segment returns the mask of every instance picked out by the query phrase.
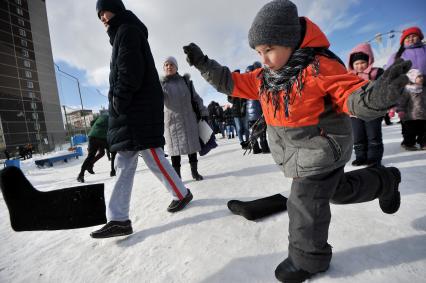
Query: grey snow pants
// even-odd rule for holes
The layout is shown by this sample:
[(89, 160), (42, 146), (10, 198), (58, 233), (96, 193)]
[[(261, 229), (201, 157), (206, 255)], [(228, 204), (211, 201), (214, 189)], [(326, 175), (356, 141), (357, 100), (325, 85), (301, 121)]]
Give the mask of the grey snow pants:
[(365, 202), (373, 200), (379, 197), (383, 194), (391, 187), (390, 183), (392, 176), (385, 167), (379, 168), (365, 168), (344, 173), (343, 166), (331, 172), (300, 178), (294, 178), (292, 183), (290, 195), (288, 199), (287, 204), (289, 219), (289, 256), (297, 267), (312, 273), (316, 273), (327, 269), (331, 260), (332, 254), (331, 246), (327, 243), (328, 237), (328, 231), (331, 218), (330, 206), (330, 202), (337, 204), (345, 204)]
[(175, 200), (180, 200), (184, 198), (188, 192), (187, 189), (169, 162), (165, 157), (162, 148), (152, 148), (139, 151), (118, 151), (116, 157), (117, 179), (112, 192), (108, 206), (108, 212), (107, 217), (109, 221), (113, 220), (118, 221), (124, 221), (129, 219), (129, 212), (132, 188), (138, 161), (139, 153), (149, 169), (163, 184)]

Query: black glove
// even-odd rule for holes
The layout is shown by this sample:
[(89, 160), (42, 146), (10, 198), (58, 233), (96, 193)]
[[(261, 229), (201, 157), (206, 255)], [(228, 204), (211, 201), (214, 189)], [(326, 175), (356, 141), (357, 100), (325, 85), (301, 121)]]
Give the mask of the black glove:
[(187, 58), (186, 59), (190, 66), (196, 66), (203, 62), (205, 57), (205, 56), (201, 50), (196, 44), (192, 43), (191, 43), (188, 45), (183, 47), (184, 53), (187, 54)]
[(372, 108), (379, 110), (384, 110), (388, 109), (397, 104), (398, 101), (405, 87), (409, 81), (406, 74), (410, 69), (412, 64), (411, 61), (405, 61), (402, 59), (397, 59), (383, 74), (376, 82), (373, 89), (368, 98), (367, 105)]

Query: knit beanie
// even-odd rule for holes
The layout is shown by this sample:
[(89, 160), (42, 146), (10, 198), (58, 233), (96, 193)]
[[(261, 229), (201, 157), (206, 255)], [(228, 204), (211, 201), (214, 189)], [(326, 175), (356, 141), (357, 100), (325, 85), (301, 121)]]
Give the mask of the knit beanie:
[(351, 65), (353, 69), (353, 63), (359, 60), (362, 60), (367, 62), (368, 64), (369, 60), (369, 56), (366, 54), (362, 52), (356, 52), (358, 53), (354, 53), (351, 55), (350, 62), (350, 67)]
[(173, 64), (176, 68), (177, 69), (178, 69), (178, 65), (177, 60), (172, 56), (170, 56), (166, 58), (163, 65), (167, 62)]
[(400, 38), (400, 45), (402, 45), (405, 38), (408, 36), (412, 34), (415, 34), (419, 36), (421, 41), (424, 37), (422, 33), (421, 29), (415, 26), (408, 28), (404, 30), (403, 30), (402, 34)]
[(296, 5), (288, 0), (275, 0), (268, 3), (261, 8), (255, 17), (249, 31), (248, 38), (250, 47), (254, 49), (257, 45), (277, 45), (296, 48), (301, 38), (301, 28)]
[(407, 77), (408, 77), (411, 83), (415, 83), (415, 82), (417, 78), (417, 77), (422, 76), (422, 73), (417, 69), (410, 69), (407, 73)]
[(122, 11), (125, 11), (125, 7), (121, 0), (97, 0), (96, 7), (97, 14), (100, 19), (100, 12), (103, 11), (109, 11), (115, 14), (116, 14)]

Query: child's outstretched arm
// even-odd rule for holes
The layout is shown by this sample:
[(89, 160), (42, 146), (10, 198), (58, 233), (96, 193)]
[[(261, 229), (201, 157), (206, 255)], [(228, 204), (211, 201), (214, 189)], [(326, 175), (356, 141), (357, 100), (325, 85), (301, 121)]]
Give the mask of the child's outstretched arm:
[(380, 78), (376, 81), (366, 85), (366, 89), (361, 92), (361, 95), (350, 95), (348, 103), (348, 107), (351, 113), (361, 118), (364, 116), (362, 107), (357, 107), (361, 105), (371, 110), (384, 113), (389, 109), (397, 104), (404, 90), (405, 85), (408, 83), (408, 78), (406, 75), (411, 66), (411, 61), (405, 61), (402, 59), (397, 59), (393, 65), (388, 68)]
[(236, 96), (251, 99), (258, 99), (258, 88), (252, 74), (245, 74), (231, 73), (228, 67), (220, 65), (218, 62), (207, 57), (195, 43), (191, 43), (188, 45), (183, 47), (185, 54), (187, 54), (187, 59), (186, 59), (190, 66), (195, 66), (201, 73), (204, 79), (208, 82), (218, 91), (230, 96)]

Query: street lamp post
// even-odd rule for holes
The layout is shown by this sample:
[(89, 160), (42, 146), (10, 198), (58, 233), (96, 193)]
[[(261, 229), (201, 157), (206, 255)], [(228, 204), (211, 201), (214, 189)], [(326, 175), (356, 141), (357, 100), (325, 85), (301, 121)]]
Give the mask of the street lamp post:
[(59, 72), (63, 73), (76, 80), (77, 81), (79, 96), (81, 104), (81, 108), (82, 112), (81, 113), (83, 116), (84, 124), (84, 129), (86, 137), (87, 135), (87, 127), (86, 118), (84, 112), (82, 97), (81, 93), (79, 79), (74, 76), (66, 72), (61, 70), (57, 64), (55, 62), (55, 65), (57, 68)]

